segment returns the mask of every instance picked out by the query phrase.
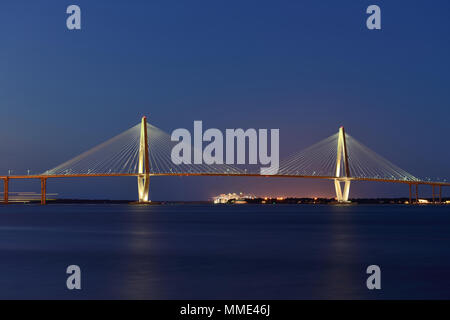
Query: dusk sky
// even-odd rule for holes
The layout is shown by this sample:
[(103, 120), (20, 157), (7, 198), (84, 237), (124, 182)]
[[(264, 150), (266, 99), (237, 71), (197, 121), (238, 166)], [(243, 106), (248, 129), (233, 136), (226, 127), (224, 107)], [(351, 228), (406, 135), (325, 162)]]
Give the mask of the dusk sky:
[[(150, 123), (170, 133), (179, 127), (192, 130), (193, 120), (202, 120), (205, 128), (280, 128), (280, 157), (294, 153), (336, 132), (341, 124), (355, 138), (403, 169), (418, 177), (450, 178), (450, 150), (448, 140), (450, 113), (450, 4), (448, 0), (424, 1), (260, 1), (123, 1), (1, 0), (0, 10), (0, 175), (6, 175), (10, 168), (14, 174), (37, 173), (50, 169), (138, 123), (142, 115), (147, 115)], [(333, 183), (300, 179), (226, 178), (161, 178), (151, 179), (150, 198), (156, 200), (202, 200), (220, 193), (241, 191), (259, 195), (334, 196)], [(62, 197), (132, 199), (137, 197), (136, 178), (93, 178), (48, 181), (48, 193), (58, 193)], [(407, 186), (367, 183), (353, 183), (350, 197), (408, 196)], [(82, 30), (71, 31), (66, 28), (66, 8), (71, 4), (80, 5), (82, 14)], [(366, 29), (366, 7), (376, 3), (381, 9), (382, 30)], [(39, 191), (39, 182), (26, 183), (13, 181), (11, 191)]]

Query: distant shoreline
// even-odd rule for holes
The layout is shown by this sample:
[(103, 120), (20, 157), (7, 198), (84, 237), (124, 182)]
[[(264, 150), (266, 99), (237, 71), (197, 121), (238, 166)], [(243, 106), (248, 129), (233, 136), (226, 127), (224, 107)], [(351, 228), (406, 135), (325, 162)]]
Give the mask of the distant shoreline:
[[(277, 199), (257, 198), (255, 199), (249, 199), (244, 203), (234, 203), (233, 201), (223, 204), (214, 204), (218, 206), (223, 205), (247, 205), (251, 204), (268, 205), (292, 205), (307, 204), (312, 205), (316, 204), (331, 205), (374, 204), (408, 204), (409, 198), (365, 198), (351, 199), (349, 203), (338, 203), (335, 199), (319, 198), (286, 198), (282, 200)], [(154, 201), (144, 204), (136, 202), (136, 200), (120, 200), (98, 199), (49, 199), (46, 204), (119, 204), (142, 205), (210, 205), (214, 203), (211, 201)], [(31, 200), (27, 201), (11, 201), (10, 204), (35, 204), (40, 203), (40, 200)], [(442, 203), (438, 203), (438, 201), (434, 204), (446, 204), (445, 201), (450, 201), (450, 198), (442, 198)], [(423, 205), (429, 204), (433, 204), (431, 198), (420, 198), (430, 202)]]

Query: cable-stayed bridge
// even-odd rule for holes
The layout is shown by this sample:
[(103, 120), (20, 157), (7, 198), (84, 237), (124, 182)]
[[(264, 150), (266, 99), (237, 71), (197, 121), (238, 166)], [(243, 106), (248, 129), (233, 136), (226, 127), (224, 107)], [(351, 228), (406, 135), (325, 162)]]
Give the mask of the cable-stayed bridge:
[[(433, 202), (436, 194), (442, 202), (442, 186), (450, 186), (449, 182), (423, 181), (397, 166), (368, 148), (345, 132), (343, 127), (335, 134), (285, 159), (281, 159), (278, 171), (261, 175), (257, 170), (237, 165), (221, 164), (174, 164), (172, 156), (172, 149), (178, 142), (171, 141), (171, 136), (157, 127), (147, 123), (147, 118), (143, 117), (140, 123), (105, 142), (39, 175), (16, 175), (0, 176), (4, 183), (4, 203), (8, 203), (10, 181), (14, 179), (41, 179), (41, 203), (46, 204), (46, 192), (47, 180), (53, 178), (127, 176), (137, 177), (139, 202), (145, 203), (149, 201), (149, 185), (151, 176), (230, 176), (304, 178), (317, 179), (327, 179), (333, 181), (336, 195), (337, 202), (348, 202), (351, 181), (373, 181), (393, 183), (400, 183), (409, 185), (409, 203), (412, 203), (412, 187), (415, 186), (415, 198), (418, 202), (418, 185), (430, 185), (432, 188)], [(436, 186), (440, 190), (435, 194)], [(193, 149), (191, 145), (186, 147)]]

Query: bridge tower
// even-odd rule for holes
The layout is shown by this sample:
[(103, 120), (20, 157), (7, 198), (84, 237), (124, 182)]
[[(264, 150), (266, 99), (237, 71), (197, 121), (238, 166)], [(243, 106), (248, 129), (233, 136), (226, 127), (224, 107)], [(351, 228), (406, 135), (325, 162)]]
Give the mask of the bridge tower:
[[(336, 195), (338, 202), (348, 202), (349, 193), (350, 187), (350, 179), (348, 179), (350, 176), (347, 147), (346, 140), (345, 130), (342, 125), (339, 130), (337, 149), (336, 171), (335, 176), (338, 177), (334, 180)], [(341, 182), (344, 182), (344, 189), (342, 192)], [(341, 165), (343, 169), (341, 173)], [(341, 162), (341, 161), (343, 161), (343, 167)]]
[(138, 181), (138, 188), (139, 202), (144, 203), (149, 201), (149, 182), (150, 178), (149, 159), (149, 155), (147, 123), (147, 118), (144, 116), (141, 121), (140, 146), (139, 153), (138, 174), (139, 172)]

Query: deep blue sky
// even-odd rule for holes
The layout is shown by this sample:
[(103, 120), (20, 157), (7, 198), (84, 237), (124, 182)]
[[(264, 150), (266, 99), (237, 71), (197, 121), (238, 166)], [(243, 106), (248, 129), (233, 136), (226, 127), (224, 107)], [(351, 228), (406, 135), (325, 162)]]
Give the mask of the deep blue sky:
[[(280, 128), (281, 154), (292, 153), (334, 133), (341, 124), (357, 139), (415, 176), (450, 177), (448, 137), (450, 113), (450, 25), (448, 0), (424, 1), (210, 1), (113, 1), (53, 0), (43, 1), (2, 0), (0, 9), (0, 175), (13, 168), (14, 173), (39, 172), (49, 169), (137, 123), (142, 115), (149, 114), (151, 123), (169, 132), (178, 127), (191, 128), (193, 120), (203, 120), (205, 127), (230, 128)], [(332, 184), (307, 181), (265, 181), (250, 179), (207, 178), (203, 179), (159, 178), (151, 182), (152, 199), (202, 199), (222, 192), (246, 191), (258, 194), (333, 195)], [(135, 179), (122, 179), (74, 180), (49, 183), (49, 192), (57, 192), (66, 197), (136, 198)], [(407, 195), (407, 188), (380, 185), (354, 184), (350, 196)], [(370, 3), (380, 5), (382, 12), (382, 31), (367, 31), (365, 10)], [(82, 11), (82, 31), (66, 30), (66, 6), (78, 4)], [(21, 185), (16, 184), (11, 190), (39, 190), (37, 184)]]

